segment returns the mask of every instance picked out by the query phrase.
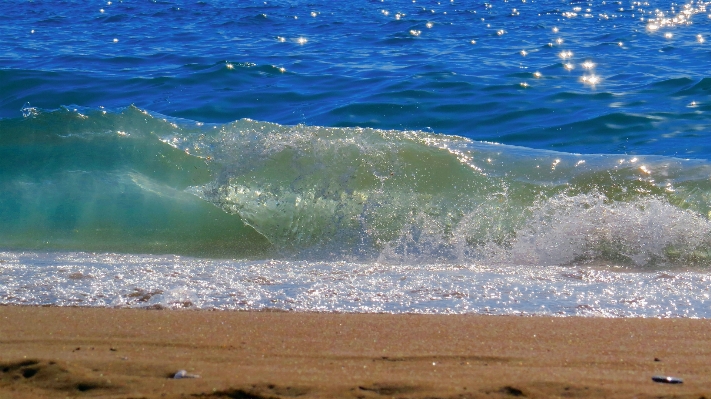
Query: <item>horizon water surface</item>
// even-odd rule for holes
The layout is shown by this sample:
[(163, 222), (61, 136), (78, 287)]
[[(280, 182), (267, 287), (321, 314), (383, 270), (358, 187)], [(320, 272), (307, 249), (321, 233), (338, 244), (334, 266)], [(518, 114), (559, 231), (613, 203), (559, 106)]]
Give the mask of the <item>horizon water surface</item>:
[(0, 303), (216, 309), (274, 309), (315, 311), (581, 315), (615, 317), (710, 317), (711, 242), (710, 43), (711, 10), (707, 2), (518, 0), (490, 2), (396, 0), (344, 2), (253, 1), (230, 4), (214, 1), (124, 1), (13, 2), (0, 5), (0, 224)]

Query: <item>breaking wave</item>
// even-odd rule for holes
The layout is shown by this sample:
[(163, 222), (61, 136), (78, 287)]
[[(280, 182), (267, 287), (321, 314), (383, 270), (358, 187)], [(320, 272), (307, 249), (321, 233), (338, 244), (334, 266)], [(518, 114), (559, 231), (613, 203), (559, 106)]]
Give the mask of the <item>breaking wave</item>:
[(221, 125), (169, 118), (133, 107), (117, 110), (65, 108), (48, 112), (27, 107), (23, 118), (0, 120), (0, 246), (6, 249), (108, 251), (131, 253), (171, 253), (215, 257), (329, 260), (375, 260), (385, 263), (467, 262), (532, 265), (593, 264), (638, 267), (711, 265), (711, 224), (708, 219), (711, 188), (711, 165), (704, 161), (652, 156), (570, 154), (473, 141), (465, 138), (415, 131), (281, 125), (244, 119)]

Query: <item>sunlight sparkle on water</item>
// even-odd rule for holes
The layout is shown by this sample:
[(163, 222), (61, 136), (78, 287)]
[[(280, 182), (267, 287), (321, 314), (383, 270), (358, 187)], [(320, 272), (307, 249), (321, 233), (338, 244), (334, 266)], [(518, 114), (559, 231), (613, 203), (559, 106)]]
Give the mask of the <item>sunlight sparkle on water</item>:
[[(493, 265), (485, 267), (469, 264), (454, 267), (445, 264), (405, 265), (382, 265), (369, 263), (286, 261), (251, 261), (196, 259), (166, 255), (149, 255), (77, 253), (20, 253), (2, 252), (3, 275), (9, 276), (9, 283), (1, 286), (0, 297), (4, 304), (90, 306), (149, 309), (158, 306), (169, 309), (182, 309), (188, 304), (191, 309), (256, 310), (273, 309), (299, 311), (471, 314), (631, 317), (708, 317), (707, 274), (702, 272), (650, 271), (631, 273), (586, 266), (550, 267)], [(21, 280), (28, 269), (35, 270), (31, 283)], [(547, 289), (534, 289), (543, 280)], [(134, 293), (150, 293), (148, 300)]]
[(588, 75), (590, 76), (583, 76), (581, 79), (585, 84), (594, 85), (600, 82), (600, 78), (598, 76), (592, 75)]
[(702, 1), (698, 1), (694, 4), (693, 0), (691, 3), (683, 5), (682, 9), (677, 12), (677, 11), (673, 5), (670, 10), (671, 11), (665, 12), (658, 9), (654, 10), (654, 18), (649, 18), (648, 21), (647, 30), (654, 31), (662, 27), (668, 27), (689, 25), (693, 24), (691, 20), (694, 15), (701, 13), (705, 13), (709, 2)]

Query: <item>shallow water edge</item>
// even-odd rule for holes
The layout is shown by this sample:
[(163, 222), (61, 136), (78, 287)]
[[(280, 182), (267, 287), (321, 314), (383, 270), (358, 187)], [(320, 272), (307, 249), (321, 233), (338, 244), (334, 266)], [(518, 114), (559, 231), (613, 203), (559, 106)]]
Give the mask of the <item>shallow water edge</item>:
[(175, 256), (81, 253), (1, 252), (0, 257), (0, 303), (11, 305), (41, 305), (140, 308), (251, 310), (366, 313), (477, 314), (620, 317), (668, 317), (711, 318), (711, 304), (709, 300), (709, 274), (703, 271), (681, 270), (660, 270), (634, 271), (622, 268), (583, 266), (489, 266), (469, 264), (404, 264), (294, 261), (279, 260), (247, 261), (203, 259)]

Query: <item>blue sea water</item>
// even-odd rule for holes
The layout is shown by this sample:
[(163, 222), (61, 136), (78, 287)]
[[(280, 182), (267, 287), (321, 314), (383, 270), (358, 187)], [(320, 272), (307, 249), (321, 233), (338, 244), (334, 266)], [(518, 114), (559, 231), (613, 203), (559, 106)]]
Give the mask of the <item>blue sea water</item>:
[(488, 2), (400, 0), (316, 1), (66, 1), (11, 1), (0, 3), (0, 252), (0, 303), (137, 307), (146, 306), (245, 309), (269, 308), (326, 311), (528, 314), (670, 317), (710, 317), (711, 215), (711, 13), (710, 2), (513, 0)]

